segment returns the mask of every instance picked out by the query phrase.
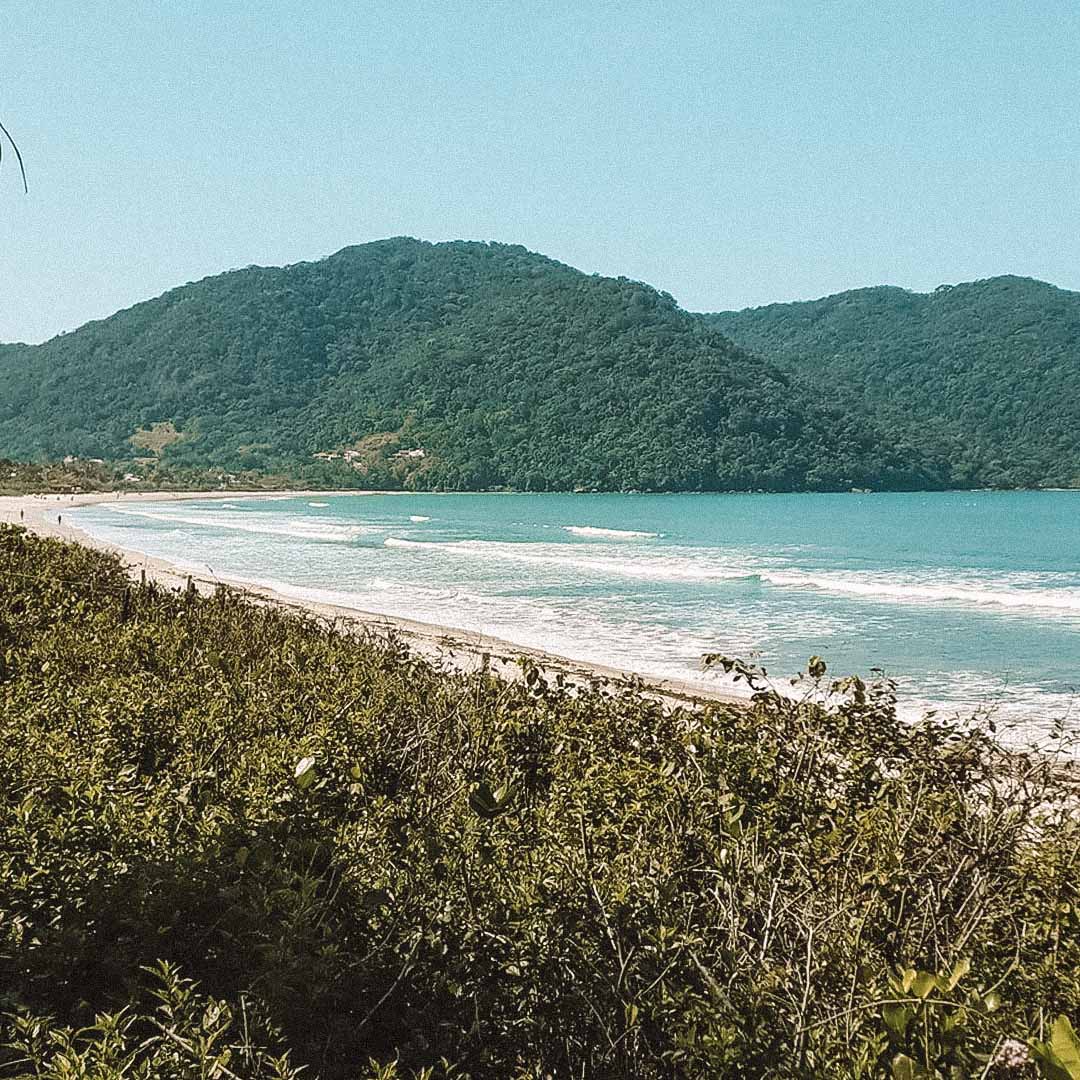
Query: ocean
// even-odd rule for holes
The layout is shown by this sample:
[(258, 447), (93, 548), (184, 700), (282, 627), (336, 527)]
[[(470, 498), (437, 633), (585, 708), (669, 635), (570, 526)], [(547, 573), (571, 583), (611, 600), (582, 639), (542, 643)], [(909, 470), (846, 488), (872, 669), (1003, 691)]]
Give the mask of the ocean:
[(291, 595), (483, 633), (562, 655), (658, 676), (716, 684), (720, 676), (700, 670), (702, 653), (717, 652), (754, 661), (785, 682), (819, 654), (837, 676), (882, 670), (897, 681), (901, 711), (912, 716), (933, 709), (1042, 737), (1057, 721), (1080, 732), (1080, 491), (909, 494), (687, 495), (428, 494), (282, 497), (150, 503), (107, 502), (72, 512), (73, 522), (102, 540), (171, 560), (198, 575), (255, 582)]

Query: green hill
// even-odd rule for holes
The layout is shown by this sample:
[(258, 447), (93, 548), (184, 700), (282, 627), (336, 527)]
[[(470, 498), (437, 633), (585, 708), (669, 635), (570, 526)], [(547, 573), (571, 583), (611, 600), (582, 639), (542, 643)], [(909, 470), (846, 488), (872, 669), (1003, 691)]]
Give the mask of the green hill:
[[(0, 455), (36, 459), (74, 455), (112, 459), (142, 456), (177, 466), (282, 469), (323, 482), (434, 488), (774, 490), (937, 487), (947, 482), (947, 469), (929, 461), (914, 439), (885, 437), (860, 411), (838, 407), (770, 364), (741, 351), (700, 317), (681, 311), (671, 297), (639, 283), (587, 275), (516, 246), (465, 242), (434, 244), (400, 238), (345, 249), (321, 261), (280, 268), (250, 267), (190, 284), (35, 347), (0, 351)], [(314, 454), (340, 454), (348, 448), (351, 460), (321, 463)]]
[(917, 430), (920, 447), (949, 464), (951, 484), (962, 487), (989, 484), (1008, 486), (1073, 485), (1080, 483), (1080, 295), (1031, 279), (1007, 276), (940, 288), (927, 295), (889, 287), (856, 290), (805, 303), (780, 304), (705, 317), (708, 322), (742, 346), (815, 383), (841, 406), (871, 411), (884, 433), (906, 440)]
[(638, 282), (590, 276), (517, 246), (466, 242), (432, 244), (400, 237), (344, 250), (326, 259), (282, 268), (246, 268), (187, 285), (39, 346), (0, 346), (0, 455), (38, 460), (64, 457), (141, 458), (171, 467), (271, 470), (326, 484), (430, 488), (765, 490), (1070, 485), (1080, 481), (1080, 295), (1027, 279), (1004, 277), (918, 294), (890, 287), (859, 290), (816, 301), (702, 316), (681, 311), (671, 297)]

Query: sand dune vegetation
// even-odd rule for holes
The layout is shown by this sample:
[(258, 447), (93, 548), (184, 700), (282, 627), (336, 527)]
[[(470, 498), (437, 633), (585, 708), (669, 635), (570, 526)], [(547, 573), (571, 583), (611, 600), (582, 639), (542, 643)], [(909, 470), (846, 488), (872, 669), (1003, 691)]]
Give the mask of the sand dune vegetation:
[(987, 735), (897, 721), (888, 687), (848, 683), (849, 703), (833, 712), (764, 694), (751, 706), (672, 710), (631, 691), (565, 690), (531, 669), (519, 683), (442, 671), (391, 643), (356, 640), (308, 618), (254, 606), (225, 589), (211, 597), (134, 584), (112, 557), (5, 526), (0, 532), (0, 744), (5, 780), (0, 801), (0, 1076), (203, 1077), (819, 1077), (1077, 1075), (1070, 1016), (1080, 1011), (1080, 907), (1075, 776), (1052, 756), (1002, 755)]

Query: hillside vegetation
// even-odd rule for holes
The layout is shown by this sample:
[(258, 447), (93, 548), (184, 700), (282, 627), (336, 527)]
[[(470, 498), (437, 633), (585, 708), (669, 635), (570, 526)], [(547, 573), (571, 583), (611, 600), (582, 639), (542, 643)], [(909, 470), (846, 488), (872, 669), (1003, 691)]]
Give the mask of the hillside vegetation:
[(43, 463), (39, 464), (12, 461), (0, 458), (0, 495), (15, 495), (51, 492), (98, 491), (111, 490), (116, 486), (117, 477), (114, 470), (98, 462)]
[[(121, 491), (216, 491), (232, 489), (237, 491), (284, 490), (296, 482), (295, 474), (275, 474), (260, 470), (225, 474), (219, 469), (205, 469), (172, 466), (167, 463), (156, 462), (148, 466), (136, 465), (137, 473), (129, 473), (126, 465), (78, 459), (70, 461), (33, 463), (12, 461), (0, 458), (0, 495), (42, 494), (46, 493), (69, 494)], [(309, 481), (314, 478), (309, 475), (304, 478)]]
[(671, 297), (640, 283), (585, 274), (517, 246), (464, 242), (434, 244), (399, 238), (345, 249), (324, 260), (279, 268), (251, 267), (204, 279), (37, 346), (0, 346), (0, 454), (37, 461), (72, 455), (126, 462), (141, 475), (257, 471), (316, 487), (560, 490), (825, 490), (1080, 485), (1080, 294), (1009, 276), (917, 294), (891, 287), (858, 290), (811, 302), (701, 316), (681, 311)]
[(774, 361), (791, 374), (808, 379), (843, 408), (872, 412), (879, 430), (898, 440), (912, 439), (933, 458), (947, 463), (951, 486), (1080, 486), (1080, 296), (1031, 279), (1007, 276), (953, 286), (924, 295), (890, 287), (857, 290), (806, 303), (781, 304), (709, 316), (707, 321), (750, 351)]
[(669, 711), (637, 693), (567, 692), (527, 668), (521, 683), (443, 673), (390, 642), (352, 640), (310, 620), (250, 604), (225, 589), (210, 598), (134, 586), (113, 558), (2, 527), (0, 543), (0, 1076), (60, 1078), (493, 1078), (810, 1078), (1035, 1076), (1076, 1079), (1080, 1048), (1068, 1018), (1080, 1016), (1080, 904), (1075, 780), (1050, 758), (1003, 757), (984, 736), (897, 721), (889, 688), (845, 683), (850, 702), (835, 712), (762, 694), (752, 706)]
[[(776, 490), (941, 487), (947, 470), (920, 451), (917, 439), (885, 437), (862, 411), (838, 408), (771, 364), (747, 355), (700, 318), (679, 310), (671, 297), (639, 283), (587, 275), (515, 246), (460, 242), (436, 244), (397, 238), (344, 250), (324, 260), (281, 268), (247, 268), (190, 284), (41, 345), (0, 352), (0, 454), (28, 459), (65, 457), (149, 457), (178, 467), (286, 470), (319, 484), (468, 489), (507, 486), (522, 489)], [(326, 465), (311, 456), (348, 450), (353, 460)]]

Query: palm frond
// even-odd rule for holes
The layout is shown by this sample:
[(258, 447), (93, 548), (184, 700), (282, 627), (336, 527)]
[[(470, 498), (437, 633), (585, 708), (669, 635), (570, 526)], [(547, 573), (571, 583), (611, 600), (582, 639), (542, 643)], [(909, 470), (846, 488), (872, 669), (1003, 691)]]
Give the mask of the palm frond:
[[(16, 157), (20, 172), (24, 188), (24, 193), (28, 193), (28, 187), (25, 168), (19, 147), (5, 126), (0, 121), (0, 132), (6, 139)], [(0, 161), (2, 161), (3, 147), (3, 140), (0, 140)]]

